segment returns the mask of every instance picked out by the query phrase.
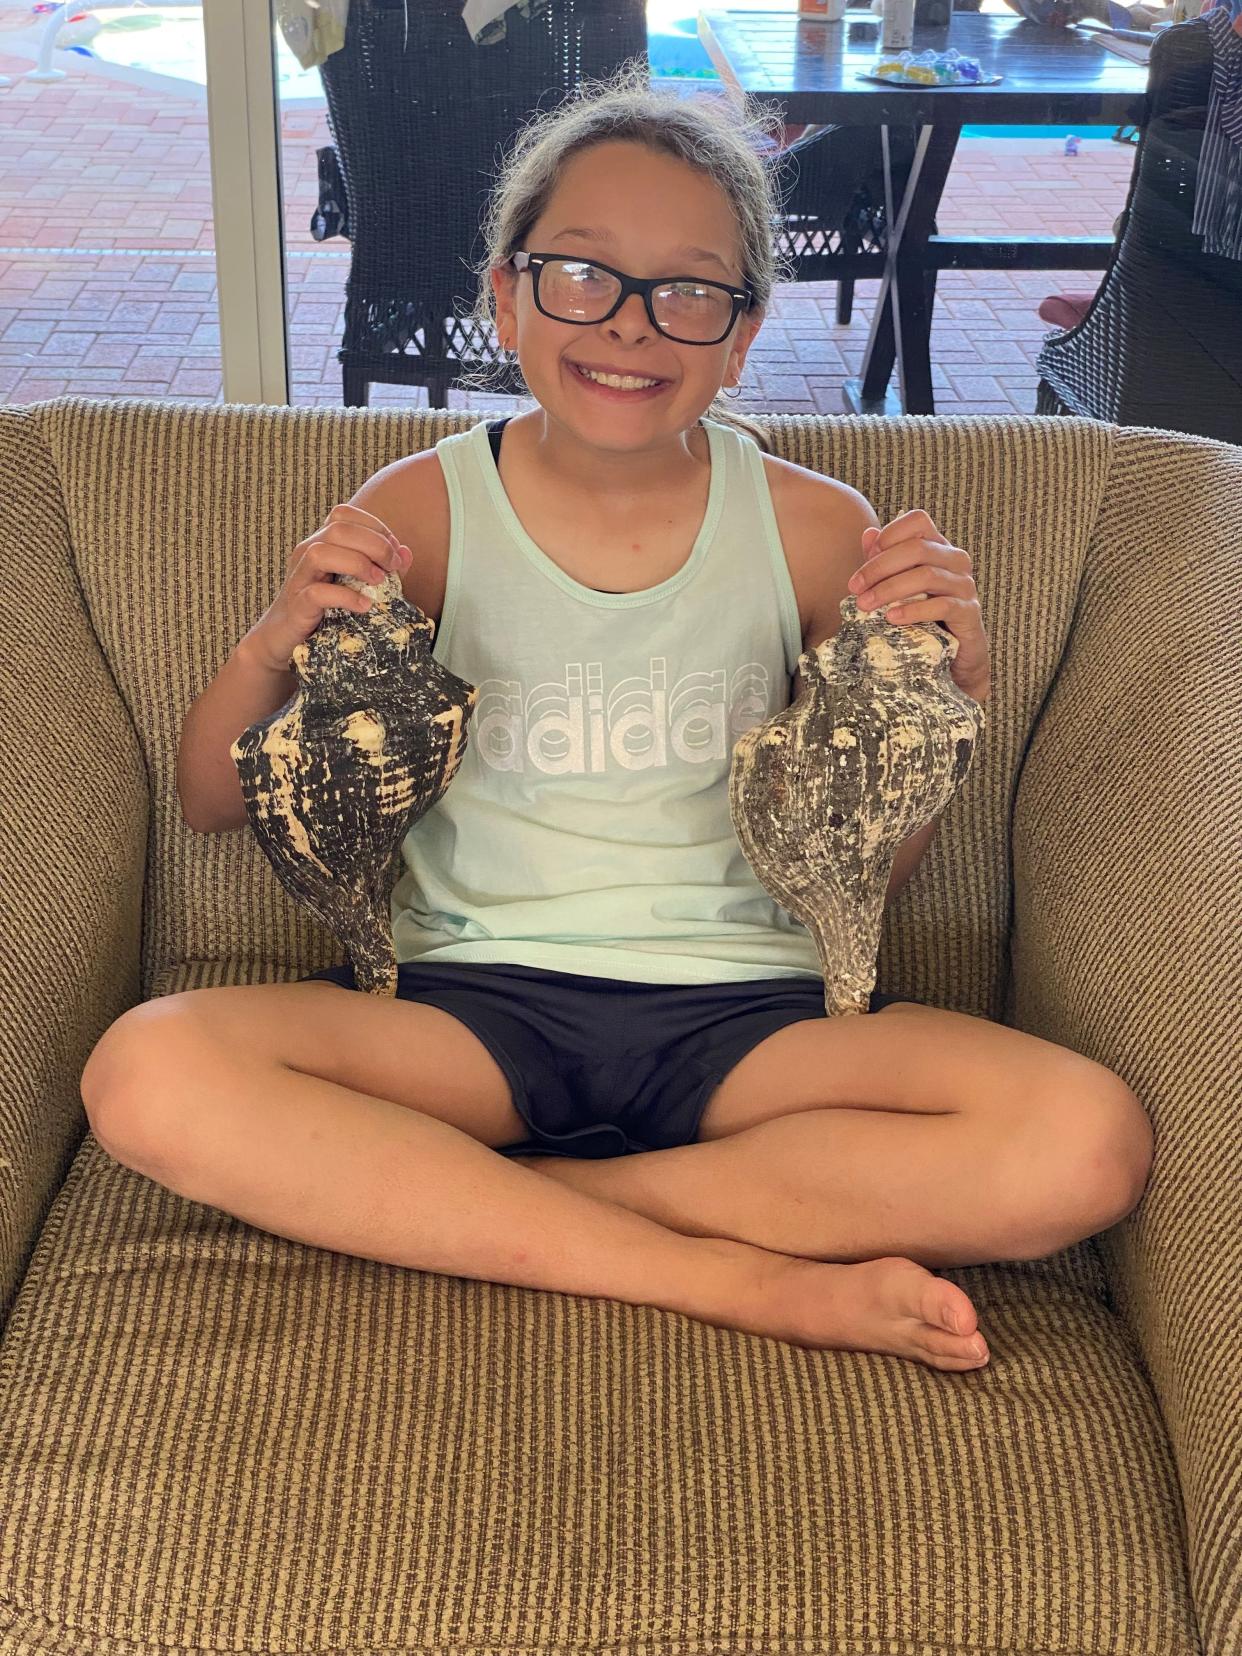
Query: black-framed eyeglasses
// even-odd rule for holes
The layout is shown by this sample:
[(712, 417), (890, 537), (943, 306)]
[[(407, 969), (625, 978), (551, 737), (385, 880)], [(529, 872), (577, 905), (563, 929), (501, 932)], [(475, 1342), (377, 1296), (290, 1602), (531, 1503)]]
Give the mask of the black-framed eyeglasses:
[(653, 327), (678, 342), (700, 345), (717, 344), (727, 336), (740, 312), (749, 309), (756, 295), (748, 282), (741, 288), (693, 276), (640, 279), (597, 261), (567, 256), (518, 251), (508, 261), (518, 273), (530, 269), (535, 306), (550, 319), (584, 326), (611, 319), (631, 293), (640, 294)]

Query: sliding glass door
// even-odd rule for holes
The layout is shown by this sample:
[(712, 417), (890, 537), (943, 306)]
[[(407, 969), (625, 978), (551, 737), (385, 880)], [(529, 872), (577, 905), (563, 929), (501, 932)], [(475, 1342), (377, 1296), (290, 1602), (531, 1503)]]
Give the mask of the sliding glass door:
[(210, 0), (203, 8), (222, 365), (223, 397), (225, 402), (289, 403), (290, 391), (282, 201), (279, 82), (276, 41), (269, 0)]

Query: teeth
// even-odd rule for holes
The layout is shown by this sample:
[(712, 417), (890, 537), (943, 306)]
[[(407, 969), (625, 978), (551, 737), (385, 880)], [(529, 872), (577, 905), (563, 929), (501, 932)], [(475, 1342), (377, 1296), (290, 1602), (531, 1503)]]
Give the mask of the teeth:
[(632, 376), (621, 376), (610, 374), (603, 374), (578, 366), (578, 371), (586, 377), (598, 383), (621, 389), (637, 389), (660, 383), (657, 379), (645, 379)]

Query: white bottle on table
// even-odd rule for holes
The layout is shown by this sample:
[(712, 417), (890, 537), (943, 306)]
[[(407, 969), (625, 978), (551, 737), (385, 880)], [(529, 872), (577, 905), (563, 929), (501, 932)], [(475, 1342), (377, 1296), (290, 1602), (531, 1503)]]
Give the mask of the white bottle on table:
[(915, 0), (883, 0), (881, 39), (881, 48), (887, 52), (899, 52), (912, 47), (915, 6)]

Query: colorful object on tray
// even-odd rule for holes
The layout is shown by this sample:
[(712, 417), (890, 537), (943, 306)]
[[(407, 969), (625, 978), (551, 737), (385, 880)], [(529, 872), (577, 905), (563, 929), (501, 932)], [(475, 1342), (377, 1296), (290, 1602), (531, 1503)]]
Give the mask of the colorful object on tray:
[(870, 78), (893, 81), (903, 84), (936, 85), (995, 84), (1002, 77), (983, 74), (979, 60), (960, 55), (955, 48), (942, 53), (929, 49), (916, 55), (910, 49), (894, 54), (882, 54), (873, 65), (869, 73)]

